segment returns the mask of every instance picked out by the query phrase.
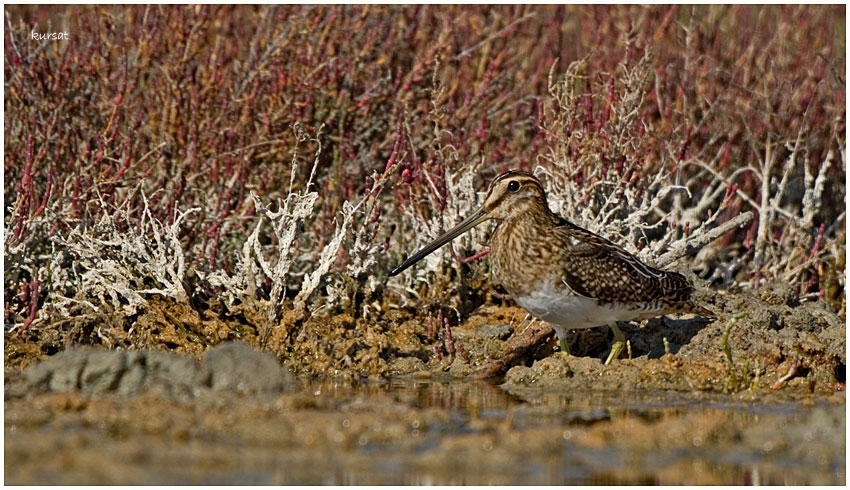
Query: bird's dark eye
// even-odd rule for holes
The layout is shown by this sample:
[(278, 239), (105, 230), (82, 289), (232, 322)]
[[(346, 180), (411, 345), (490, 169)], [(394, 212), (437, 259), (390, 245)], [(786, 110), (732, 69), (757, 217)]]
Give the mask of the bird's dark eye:
[(508, 184), (508, 190), (512, 192), (514, 192), (518, 191), (520, 187), (520, 183), (519, 182), (514, 180), (515, 181), (510, 181)]

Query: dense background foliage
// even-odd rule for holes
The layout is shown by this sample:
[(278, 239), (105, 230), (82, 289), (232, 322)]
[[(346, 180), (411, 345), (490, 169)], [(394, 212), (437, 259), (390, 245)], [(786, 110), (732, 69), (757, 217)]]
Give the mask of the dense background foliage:
[[(786, 281), (804, 299), (824, 299), (844, 315), (846, 106), (845, 9), (841, 6), (738, 6), (682, 6), (291, 6), (7, 7), (4, 46), (5, 325), (7, 335), (53, 331), (60, 346), (67, 340), (111, 343), (94, 325), (105, 311), (121, 312), (129, 332), (150, 298), (167, 298), (198, 311), (212, 308), (230, 312), (254, 298), (269, 300), (261, 315), (272, 325), (296, 323), (306, 315), (344, 310), (359, 318), (377, 310), (455, 296), (459, 262), (439, 259), (388, 282), (386, 270), (475, 207), (477, 195), (498, 172), (513, 168), (533, 170), (545, 179), (555, 209), (650, 259), (678, 246), (685, 265), (719, 288), (750, 287), (769, 281)], [(31, 32), (70, 32), (68, 41), (32, 41)], [(473, 251), (483, 246), (486, 229), (460, 242)], [(706, 234), (748, 211), (753, 215), (713, 237)], [(687, 248), (687, 238), (703, 223), (705, 243)], [(472, 266), (479, 279), (487, 273), (484, 260)], [(441, 286), (423, 291), (425, 281)]]

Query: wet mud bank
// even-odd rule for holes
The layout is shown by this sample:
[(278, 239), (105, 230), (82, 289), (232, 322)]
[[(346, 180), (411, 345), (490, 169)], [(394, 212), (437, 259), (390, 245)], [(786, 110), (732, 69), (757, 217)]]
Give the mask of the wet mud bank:
[(648, 484), (845, 484), (845, 396), (800, 397), (728, 395), (641, 391), (623, 392), (528, 390), (518, 394), (482, 381), (441, 381), (408, 378), (380, 383), (303, 383), (293, 392), (247, 396), (231, 391), (204, 391), (184, 400), (151, 391), (134, 396), (50, 392), (31, 398), (6, 400), (5, 431), (5, 480), (12, 484)]
[(582, 331), (573, 339), (574, 357), (554, 356), (556, 341), (550, 329), (514, 307), (481, 306), (460, 323), (401, 315), (364, 325), (344, 317), (306, 322), (291, 350), (260, 349), (254, 336), (231, 339), (206, 348), (136, 348), (70, 347), (48, 356), (38, 343), (21, 343), (7, 337), (4, 428), (6, 482), (12, 484), (463, 484), (846, 484), (845, 326), (842, 319), (818, 303), (798, 303), (778, 287), (750, 294), (715, 294), (704, 301), (722, 314), (713, 323), (699, 318), (665, 318), (621, 326), (632, 352), (606, 366), (602, 362), (611, 339), (606, 328)]

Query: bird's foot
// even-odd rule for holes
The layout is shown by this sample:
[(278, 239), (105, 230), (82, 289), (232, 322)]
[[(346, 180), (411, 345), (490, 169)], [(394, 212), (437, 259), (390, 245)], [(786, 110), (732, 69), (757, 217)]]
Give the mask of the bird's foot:
[(565, 361), (572, 357), (570, 353), (561, 351), (553, 353), (552, 357)]
[(616, 323), (610, 325), (611, 330), (614, 334), (614, 340), (611, 345), (611, 351), (604, 364), (609, 365), (613, 359), (618, 358), (624, 350), (626, 342), (624, 336), (616, 324)]
[(560, 347), (560, 351), (554, 354), (558, 358), (563, 360), (567, 360), (571, 356), (569, 346), (565, 339), (560, 339), (559, 345)]

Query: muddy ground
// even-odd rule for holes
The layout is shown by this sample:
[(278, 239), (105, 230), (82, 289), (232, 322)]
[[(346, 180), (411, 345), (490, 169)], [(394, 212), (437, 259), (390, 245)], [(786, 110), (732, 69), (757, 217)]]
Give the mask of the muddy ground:
[(553, 355), (557, 343), (547, 325), (529, 319), (521, 309), (486, 302), (459, 319), (438, 308), (426, 312), (396, 308), (364, 321), (343, 312), (324, 318), (315, 317), (265, 332), (260, 328), (261, 306), (223, 313), (154, 301), (133, 323), (116, 315), (80, 322), (63, 331), (44, 329), (5, 336), (5, 482), (11, 484), (320, 483), (553, 484), (607, 483), (718, 484), (753, 483), (798, 484), (846, 484), (846, 330), (843, 318), (819, 302), (800, 302), (783, 285), (772, 285), (755, 292), (703, 292), (701, 299), (719, 318), (663, 318), (621, 326), (631, 350), (609, 366), (602, 364), (612, 334), (604, 327), (575, 335), (572, 358)]

